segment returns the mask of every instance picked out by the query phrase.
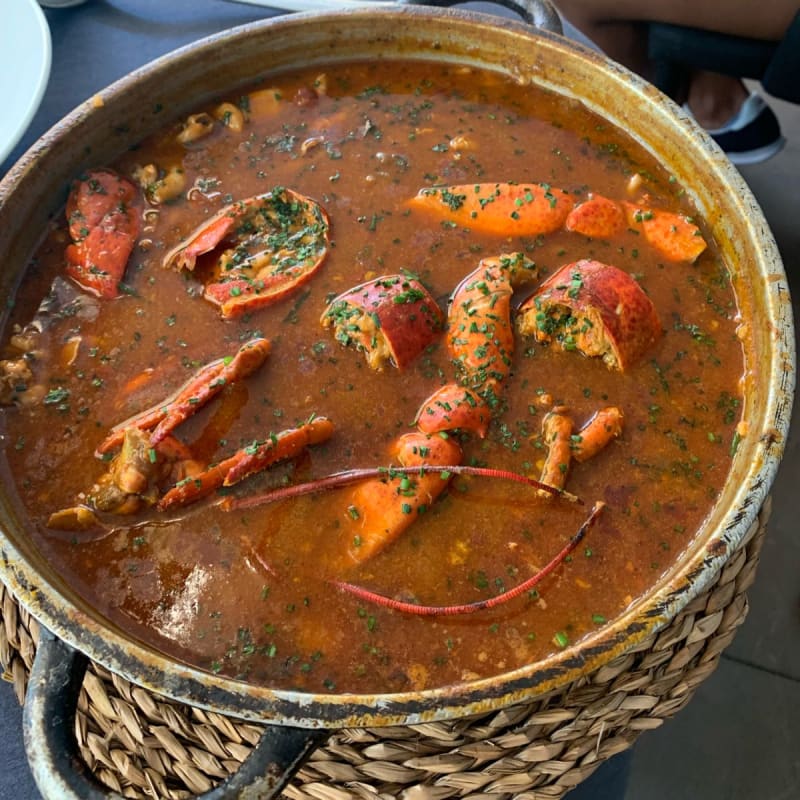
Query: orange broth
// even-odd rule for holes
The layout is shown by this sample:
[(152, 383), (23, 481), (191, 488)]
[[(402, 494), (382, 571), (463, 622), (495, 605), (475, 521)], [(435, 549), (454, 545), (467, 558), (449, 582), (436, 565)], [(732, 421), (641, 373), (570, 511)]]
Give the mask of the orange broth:
[[(127, 266), (123, 297), (96, 301), (96, 319), (59, 314), (50, 318), (36, 368), (46, 376), (46, 400), (2, 410), (6, 469), (30, 521), (30, 535), (75, 591), (115, 622), (151, 645), (202, 668), (270, 686), (341, 692), (403, 691), (451, 684), (528, 665), (596, 630), (649, 590), (692, 539), (727, 481), (741, 410), (742, 347), (737, 337), (738, 310), (725, 265), (702, 225), (708, 248), (694, 264), (665, 262), (629, 227), (608, 241), (562, 231), (538, 237), (512, 238), (471, 231), (409, 210), (407, 201), (425, 186), (496, 182), (546, 182), (580, 198), (592, 191), (622, 202), (634, 174), (657, 206), (695, 216), (676, 181), (632, 140), (573, 102), (478, 69), (420, 63), (356, 63), (328, 68), (320, 92), (320, 70), (282, 75), (256, 88), (275, 87), (273, 106), (251, 113), (240, 132), (219, 123), (212, 134), (186, 147), (175, 142), (180, 119), (109, 165), (128, 178), (142, 165), (180, 166), (188, 191), (156, 206)], [(174, 432), (206, 463), (318, 414), (336, 425), (332, 439), (231, 489), (240, 497), (354, 468), (389, 466), (388, 446), (412, 427), (418, 407), (436, 388), (457, 378), (442, 336), (406, 369), (370, 370), (362, 353), (342, 346), (319, 322), (330, 298), (372, 277), (408, 270), (427, 287), (444, 312), (450, 293), (483, 257), (521, 251), (538, 266), (538, 277), (514, 295), (514, 307), (560, 265), (590, 257), (632, 273), (654, 303), (665, 333), (636, 364), (621, 373), (581, 354), (518, 337), (502, 400), (485, 439), (457, 432), (464, 462), (538, 476), (544, 455), (540, 423), (549, 403), (566, 405), (579, 423), (609, 404), (625, 412), (624, 432), (592, 460), (571, 464), (566, 487), (586, 504), (542, 498), (531, 488), (492, 478), (455, 476), (446, 492), (393, 545), (360, 566), (345, 557), (351, 537), (347, 487), (238, 511), (225, 511), (208, 500), (170, 512), (117, 516), (99, 533), (48, 529), (51, 512), (74, 504), (105, 469), (93, 452), (111, 427), (170, 394), (204, 363), (231, 354), (255, 335), (270, 339), (273, 350), (264, 365), (246, 380), (232, 385)], [(278, 186), (286, 186), (316, 200), (331, 218), (331, 252), (312, 280), (272, 306), (227, 321), (202, 296), (202, 275), (163, 269), (161, 260), (185, 236), (227, 204)], [(543, 567), (579, 528), (596, 499), (608, 505), (570, 559), (528, 593), (492, 609), (450, 617), (415, 617), (360, 600), (331, 585), (341, 579), (389, 596), (437, 606), (475, 602), (511, 589)], [(54, 220), (30, 267), (12, 321), (23, 327), (65, 265), (66, 219)], [(244, 90), (224, 98), (247, 111)]]

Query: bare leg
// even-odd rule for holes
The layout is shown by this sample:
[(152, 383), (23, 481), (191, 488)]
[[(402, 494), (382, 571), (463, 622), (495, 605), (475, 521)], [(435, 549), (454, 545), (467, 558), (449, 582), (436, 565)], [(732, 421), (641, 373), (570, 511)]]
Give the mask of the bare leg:
[(706, 129), (720, 128), (733, 118), (749, 95), (749, 91), (738, 78), (713, 72), (699, 71), (692, 75), (688, 91), (687, 104), (698, 123)]
[[(557, 7), (572, 24), (603, 48), (601, 40), (612, 40), (616, 29), (637, 22), (662, 22), (711, 30), (726, 34), (771, 40), (780, 40), (797, 12), (798, 6), (796, 0), (760, 0), (756, 3), (751, 0), (727, 0), (723, 2), (709, 0), (556, 0)], [(612, 43), (607, 53), (613, 58), (616, 48)], [(623, 41), (626, 34), (619, 34)]]

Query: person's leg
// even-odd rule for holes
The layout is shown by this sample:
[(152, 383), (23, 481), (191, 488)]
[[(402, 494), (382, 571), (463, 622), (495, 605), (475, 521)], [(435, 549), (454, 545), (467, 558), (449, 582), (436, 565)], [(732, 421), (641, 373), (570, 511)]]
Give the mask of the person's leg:
[(735, 77), (707, 71), (695, 71), (690, 79), (686, 104), (699, 124), (703, 127), (711, 130), (723, 127), (727, 123), (737, 114), (750, 93), (741, 80)]
[[(619, 0), (554, 0), (562, 16), (591, 40), (608, 56), (649, 80), (654, 80), (653, 67), (647, 56), (647, 36), (642, 26), (648, 22), (658, 22), (704, 29), (724, 34), (777, 41), (782, 38), (798, 11), (797, 0), (759, 0), (757, 6), (750, 0)], [(760, 96), (753, 96), (738, 77), (698, 70), (691, 77), (685, 96), (673, 98), (680, 103), (684, 102), (700, 124), (708, 130), (735, 163), (755, 163), (779, 152), (784, 142), (777, 119)]]
[(591, 39), (600, 43), (595, 37), (608, 38), (607, 28), (617, 29), (633, 23), (648, 22), (660, 22), (705, 29), (725, 34), (777, 41), (781, 39), (798, 10), (797, 0), (759, 0), (758, 4), (750, 0), (637, 0), (556, 0), (557, 7), (569, 21)]

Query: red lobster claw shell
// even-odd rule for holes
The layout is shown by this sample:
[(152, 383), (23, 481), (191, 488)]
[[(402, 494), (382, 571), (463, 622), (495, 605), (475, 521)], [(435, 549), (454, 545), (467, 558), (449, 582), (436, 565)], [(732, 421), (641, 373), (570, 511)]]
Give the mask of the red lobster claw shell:
[(65, 208), (73, 243), (66, 248), (67, 274), (84, 289), (105, 298), (114, 298), (120, 295), (118, 286), (124, 275), (127, 264), (141, 230), (141, 215), (142, 201), (138, 189), (129, 181), (109, 169), (97, 169), (89, 172), (74, 182)]
[(270, 192), (241, 200), (226, 207), (200, 226), (165, 257), (163, 266), (193, 270), (200, 256), (215, 257), (212, 277), (205, 286), (204, 297), (219, 307), (223, 318), (231, 318), (275, 303), (309, 280), (323, 264), (329, 249), (329, 220), (323, 208), (312, 199), (282, 187), (277, 187)]
[(354, 346), (365, 353), (370, 368), (380, 370), (389, 360), (402, 370), (421, 354), (443, 329), (444, 319), (443, 313), (425, 287), (415, 279), (400, 275), (388, 275), (363, 283), (339, 295), (328, 305), (321, 318), (321, 325), (334, 329), (336, 339), (346, 346)]
[(619, 268), (591, 260), (583, 260), (562, 266), (520, 307), (517, 323), (521, 334), (534, 336), (538, 341), (547, 342), (558, 341), (564, 349), (575, 349), (588, 356), (601, 356), (609, 367), (623, 371), (634, 364), (661, 335), (662, 327), (654, 305), (636, 280)]

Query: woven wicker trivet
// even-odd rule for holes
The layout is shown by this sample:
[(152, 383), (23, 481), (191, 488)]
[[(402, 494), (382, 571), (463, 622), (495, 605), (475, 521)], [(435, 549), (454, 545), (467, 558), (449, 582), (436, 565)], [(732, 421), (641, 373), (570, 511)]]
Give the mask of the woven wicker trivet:
[[(770, 510), (769, 497), (742, 543), (710, 585), (665, 628), (630, 651), (556, 693), (498, 711), (447, 722), (339, 731), (315, 753), (284, 793), (293, 800), (345, 800), (349, 798), (435, 800), (452, 797), (533, 800), (559, 798), (592, 774), (603, 761), (629, 748), (643, 731), (655, 728), (686, 705), (701, 682), (711, 674), (748, 612), (746, 592), (753, 580)], [(208, 790), (238, 767), (260, 737), (260, 726), (201, 710), (156, 696), (93, 664), (86, 673), (75, 728), (80, 750), (93, 773), (111, 788), (130, 798), (185, 798)], [(0, 662), (21, 703), (37, 643), (38, 625), (0, 583)]]

